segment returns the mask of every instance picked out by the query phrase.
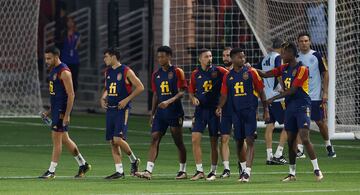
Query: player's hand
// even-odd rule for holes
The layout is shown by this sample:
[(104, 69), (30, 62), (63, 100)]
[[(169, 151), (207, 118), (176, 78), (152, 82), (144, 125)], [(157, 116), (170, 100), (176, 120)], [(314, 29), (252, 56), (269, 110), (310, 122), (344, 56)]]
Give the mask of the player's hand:
[(154, 117), (153, 115), (150, 115), (149, 124), (151, 128), (153, 123)]
[(50, 115), (50, 110), (46, 111), (45, 111), (41, 113), (41, 115), (43, 118), (51, 116)]
[(270, 119), (270, 117), (269, 110), (267, 109), (264, 110), (264, 114), (263, 118), (265, 122), (269, 121)]
[(324, 93), (322, 99), (323, 106), (325, 104), (327, 104), (328, 100), (328, 94), (326, 93)]
[(217, 116), (220, 117), (222, 113), (222, 108), (218, 107), (217, 107), (216, 111), (215, 111)]
[(70, 123), (70, 116), (68, 115), (64, 115), (63, 122), (63, 126), (68, 126)]
[(195, 97), (193, 97), (192, 100), (191, 100), (193, 105), (198, 106), (200, 104), (199, 100)]
[(168, 101), (165, 101), (161, 102), (158, 106), (158, 107), (163, 109), (167, 108), (170, 104)]
[(245, 67), (250, 68), (252, 67), (250, 63), (248, 63), (248, 62), (244, 64)]
[(107, 100), (104, 98), (103, 97), (100, 101), (101, 106), (103, 109), (107, 109), (108, 105)]
[(118, 107), (120, 109), (122, 109), (126, 107), (129, 101), (126, 97), (124, 100), (123, 98), (123, 100), (119, 102)]
[(266, 105), (268, 105), (268, 106), (273, 103), (274, 100), (271, 98), (267, 100), (266, 101)]

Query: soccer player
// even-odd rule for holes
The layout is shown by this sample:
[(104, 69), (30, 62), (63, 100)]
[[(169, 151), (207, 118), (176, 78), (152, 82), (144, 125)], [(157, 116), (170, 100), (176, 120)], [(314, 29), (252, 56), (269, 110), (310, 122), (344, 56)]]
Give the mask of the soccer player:
[[(284, 118), (285, 104), (284, 99), (278, 99), (273, 102), (269, 107), (270, 121), (265, 121), (266, 125), (265, 134), (266, 152), (267, 154), (266, 165), (282, 165), (287, 163), (287, 162), (283, 155), (283, 150), (287, 137), (285, 129), (283, 129), (280, 135), (279, 145), (278, 146), (275, 155), (273, 155), (272, 148), (272, 139), (273, 133), (275, 126), (274, 127), (276, 120), (279, 124), (283, 124)], [(274, 38), (272, 41), (272, 48), (270, 52), (265, 56), (263, 60), (259, 63), (257, 68), (266, 71), (268, 71), (281, 65), (281, 58), (280, 54), (281, 48), (281, 44), (284, 42), (279, 38)], [(274, 78), (265, 78), (264, 81), (266, 98), (269, 99), (273, 97), (278, 94), (282, 89), (282, 87), (278, 80)]]
[(60, 53), (59, 49), (55, 47), (51, 47), (45, 50), (45, 59), (50, 71), (49, 78), (49, 82), (50, 104), (51, 102), (50, 110), (42, 113), (43, 117), (51, 116), (52, 122), (51, 126), (52, 132), (52, 138), (53, 146), (52, 157), (49, 169), (42, 175), (38, 178), (46, 179), (55, 178), (55, 172), (62, 150), (62, 144), (64, 144), (72, 155), (73, 155), (79, 166), (78, 174), (74, 178), (81, 178), (85, 176), (85, 173), (91, 169), (91, 167), (82, 156), (77, 146), (69, 136), (68, 131), (68, 126), (70, 123), (70, 116), (75, 98), (70, 69), (63, 63), (59, 60)]
[(316, 180), (318, 181), (322, 180), (323, 176), (319, 167), (314, 149), (309, 137), (311, 103), (309, 95), (309, 71), (307, 67), (300, 62), (296, 62), (297, 48), (294, 42), (289, 43), (287, 42), (282, 44), (281, 56), (285, 64), (266, 72), (264, 71), (259, 71), (259, 74), (263, 77), (277, 77), (281, 76), (284, 88), (284, 91), (268, 100), (267, 103), (270, 104), (277, 99), (285, 98), (286, 106), (284, 123), (288, 136), (289, 158), (289, 174), (282, 181), (286, 182), (288, 181), (296, 181), (296, 138), (298, 133), (302, 141), (305, 146), (312, 163)]
[[(311, 99), (311, 120), (315, 121), (325, 142), (325, 146), (328, 153), (328, 157), (336, 158), (336, 154), (329, 138), (328, 131), (328, 127), (326, 123), (326, 111), (328, 96), (328, 90), (329, 76), (326, 62), (319, 52), (315, 51), (310, 48), (311, 44), (311, 39), (309, 33), (300, 33), (298, 36), (298, 40), (299, 52), (297, 58), (298, 61), (300, 61), (309, 68), (309, 95)], [(299, 145), (300, 153), (299, 151), (298, 156), (301, 156), (303, 152), (303, 146)]]
[(186, 150), (183, 141), (183, 135), (182, 128), (184, 113), (181, 100), (187, 87), (187, 84), (184, 73), (182, 69), (171, 64), (172, 49), (167, 46), (160, 46), (157, 51), (157, 58), (160, 68), (152, 74), (152, 89), (153, 93), (152, 104), (152, 109), (150, 119), (150, 124), (152, 128), (151, 133), (151, 141), (148, 156), (148, 160), (146, 168), (144, 172), (137, 172), (136, 175), (143, 178), (150, 180), (153, 170), (155, 161), (158, 155), (160, 142), (169, 127), (171, 132), (172, 137), (178, 149), (179, 161), (179, 165), (180, 167), (175, 179), (187, 179), (186, 168)]
[[(232, 108), (229, 99), (225, 104), (223, 108), (223, 111), (221, 115), (220, 123), (221, 145), (220, 149), (220, 153), (222, 157), (224, 167), (224, 171), (223, 172), (220, 176), (220, 178), (226, 178), (230, 177), (230, 173), (229, 158), (230, 154), (229, 145), (229, 141), (232, 128)], [(238, 159), (240, 159), (238, 163), (239, 168), (239, 172), (240, 174), (244, 168), (245, 170), (246, 166), (246, 142), (244, 145), (245, 147), (242, 147), (242, 150), (237, 150)], [(230, 52), (232, 48), (228, 47), (227, 47), (225, 48), (224, 48), (222, 57), (223, 61), (223, 67), (227, 69), (229, 72), (232, 68), (232, 65), (230, 56)]]
[[(107, 67), (108, 67), (105, 72), (105, 88), (100, 101), (102, 108), (106, 109), (106, 140), (110, 142), (116, 172), (104, 178), (107, 179), (117, 179), (125, 177), (122, 161), (121, 150), (127, 154), (131, 163), (131, 171), (130, 173), (133, 177), (137, 171), (140, 160), (135, 156), (126, 140), (127, 136), (128, 120), (131, 100), (138, 95), (144, 90), (144, 86), (132, 70), (127, 66), (120, 63), (120, 52), (115, 48), (107, 48), (104, 53), (104, 61)], [(136, 87), (134, 91), (132, 91), (132, 86)]]
[(196, 106), (193, 120), (192, 137), (192, 148), (196, 166), (196, 172), (191, 179), (192, 181), (201, 179), (205, 177), (203, 169), (201, 143), (202, 134), (207, 126), (209, 131), (211, 150), (211, 169), (209, 174), (207, 175), (206, 180), (211, 181), (216, 179), (216, 175), (218, 156), (218, 133), (220, 129), (219, 122), (220, 124), (220, 119), (215, 113), (220, 95), (221, 83), (223, 77), (227, 71), (225, 68), (212, 65), (212, 54), (210, 50), (206, 49), (201, 49), (199, 53), (199, 58), (200, 66), (198, 67), (192, 72), (189, 89), (189, 96), (192, 104)]
[(224, 76), (222, 84), (220, 100), (216, 110), (217, 115), (221, 115), (224, 106), (227, 99), (229, 99), (233, 111), (234, 135), (237, 144), (238, 150), (241, 150), (244, 144), (244, 138), (246, 141), (247, 146), (246, 157), (246, 167), (240, 175), (239, 180), (241, 182), (249, 182), (254, 156), (254, 149), (255, 133), (257, 126), (256, 116), (257, 104), (257, 98), (260, 97), (264, 107), (264, 119), (268, 121), (269, 115), (268, 109), (267, 107), (265, 94), (263, 90), (264, 86), (260, 77), (255, 69), (245, 66), (246, 58), (244, 51), (238, 47), (231, 50), (230, 55), (233, 65), (233, 69)]

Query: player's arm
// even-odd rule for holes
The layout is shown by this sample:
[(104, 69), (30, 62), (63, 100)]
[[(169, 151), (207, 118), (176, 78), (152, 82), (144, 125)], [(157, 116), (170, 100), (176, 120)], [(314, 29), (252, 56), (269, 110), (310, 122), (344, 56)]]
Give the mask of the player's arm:
[(283, 98), (287, 96), (289, 96), (295, 94), (298, 89), (302, 87), (303, 83), (308, 79), (308, 70), (306, 67), (302, 66), (303, 67), (300, 67), (298, 72), (292, 85), (290, 88), (290, 89), (284, 91), (277, 95), (273, 97), (268, 100), (267, 101), (268, 104), (271, 104), (274, 100)]
[(186, 88), (187, 88), (187, 83), (185, 77), (185, 75), (182, 69), (178, 68), (176, 68), (175, 71), (176, 71), (177, 79), (177, 83), (178, 93), (176, 95), (169, 99), (160, 103), (159, 106), (161, 108), (167, 108), (168, 106), (184, 96)]
[(288, 65), (282, 65), (280, 66), (268, 71), (264, 71), (259, 69), (255, 69), (259, 75), (263, 78), (276, 77), (281, 76), (283, 69)]
[(320, 53), (316, 52), (313, 54), (315, 55), (317, 59), (319, 64), (318, 65), (321, 76), (323, 77), (322, 84), (323, 91), (322, 96), (323, 103), (327, 103), (328, 99), (328, 93), (329, 77), (328, 68), (327, 64), (325, 60), (321, 55)]
[(74, 101), (75, 95), (73, 87), (72, 78), (71, 72), (66, 70), (61, 72), (60, 78), (62, 81), (64, 85), (66, 93), (67, 93), (67, 103), (66, 110), (65, 112), (63, 121), (64, 125), (68, 125), (70, 122), (70, 114), (72, 110)]
[(252, 76), (253, 85), (255, 89), (259, 95), (261, 101), (264, 109), (264, 115), (263, 117), (265, 121), (268, 121), (270, 118), (269, 112), (268, 105), (266, 101), (266, 96), (264, 90), (264, 86), (263, 82), (258, 73), (256, 70), (257, 69), (250, 69), (250, 73)]
[(219, 116), (221, 115), (222, 109), (222, 108), (225, 104), (227, 100), (228, 91), (227, 82), (227, 77), (228, 73), (226, 73), (223, 77), (221, 89), (221, 95), (219, 101), (219, 103), (216, 110), (216, 114)]
[(196, 106), (198, 106), (200, 104), (199, 100), (195, 97), (196, 87), (195, 72), (196, 71), (192, 72), (189, 86), (189, 98), (192, 104)]
[(134, 98), (140, 94), (144, 91), (144, 87), (141, 81), (140, 80), (131, 69), (129, 69), (126, 75), (126, 79), (128, 79), (135, 88), (135, 90), (127, 97), (121, 101), (119, 102), (119, 106), (117, 106), (121, 109), (125, 107), (129, 102), (130, 101)]
[(108, 94), (106, 89), (104, 89), (100, 100), (100, 104), (102, 108), (107, 109), (107, 96)]
[(106, 88), (106, 84), (107, 70), (105, 70), (104, 75), (104, 79), (105, 77), (104, 82), (104, 87), (102, 95), (100, 99), (100, 104), (102, 108), (107, 109), (107, 98), (108, 94)]

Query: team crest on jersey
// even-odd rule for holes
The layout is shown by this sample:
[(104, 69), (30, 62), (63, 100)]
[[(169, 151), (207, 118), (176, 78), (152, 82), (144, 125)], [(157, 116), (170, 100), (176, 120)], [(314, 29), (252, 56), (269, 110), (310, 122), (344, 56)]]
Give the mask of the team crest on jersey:
[(212, 78), (216, 78), (218, 76), (218, 72), (215, 71), (211, 73), (211, 76)]
[(295, 70), (297, 69), (293, 70), (292, 75), (294, 78), (296, 76), (297, 70)]
[(174, 77), (174, 76), (173, 72), (169, 72), (168, 75), (168, 79), (173, 79)]
[(117, 76), (117, 80), (120, 81), (122, 78), (122, 74), (120, 72)]
[(249, 76), (248, 72), (244, 72), (246, 73), (243, 73), (243, 79), (246, 80), (250, 77)]
[(57, 78), (57, 74), (54, 74), (53, 76), (53, 80), (56, 80)]

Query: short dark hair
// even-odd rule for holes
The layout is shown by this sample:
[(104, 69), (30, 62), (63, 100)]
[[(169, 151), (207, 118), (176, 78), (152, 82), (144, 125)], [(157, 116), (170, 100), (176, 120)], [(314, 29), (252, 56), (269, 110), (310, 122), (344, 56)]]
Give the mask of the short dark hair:
[(233, 49), (230, 47), (225, 47), (223, 51), (231, 50), (230, 51)]
[(299, 40), (301, 37), (305, 36), (309, 37), (309, 38), (311, 41), (311, 37), (309, 33), (307, 32), (302, 32), (298, 34), (297, 40)]
[(172, 56), (172, 49), (168, 46), (160, 46), (157, 50), (158, 54), (159, 52), (163, 52), (167, 54), (165, 55)]
[(282, 48), (288, 51), (291, 51), (294, 56), (297, 56), (297, 47), (295, 43), (293, 42), (284, 42), (281, 46)]
[(210, 52), (212, 51), (206, 48), (203, 48), (199, 50), (199, 56), (202, 56), (200, 55), (206, 52)]
[(230, 56), (231, 58), (238, 53), (242, 53), (243, 52), (245, 54), (244, 50), (240, 48), (233, 48), (230, 53)]
[(285, 42), (283, 40), (278, 37), (274, 37), (276, 38), (272, 39), (272, 47), (273, 49), (277, 49), (281, 48), (281, 45)]
[(45, 49), (45, 53), (50, 53), (57, 56), (60, 56), (60, 50), (55, 46), (51, 46)]
[(109, 48), (104, 51), (104, 55), (107, 53), (110, 55), (114, 56), (115, 55), (118, 61), (119, 59), (120, 61), (121, 54), (118, 48), (111, 47)]

